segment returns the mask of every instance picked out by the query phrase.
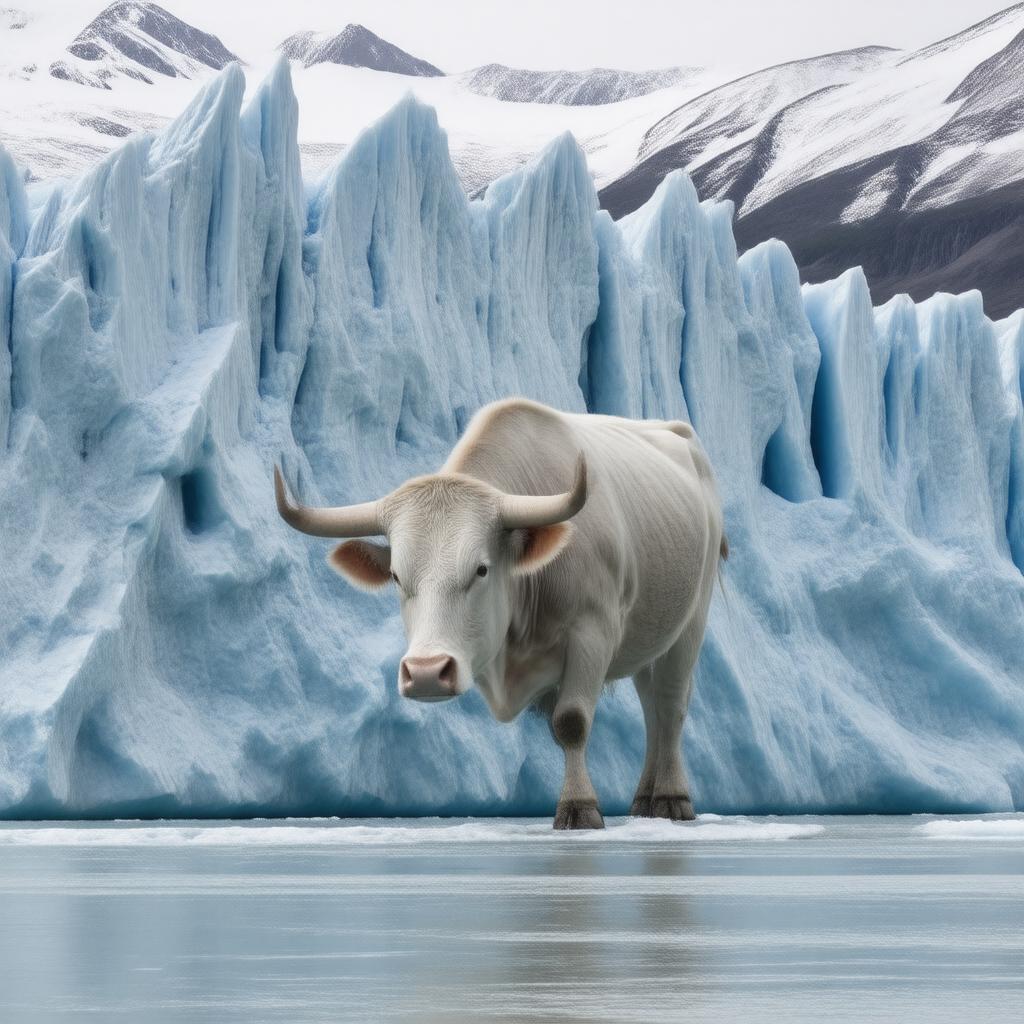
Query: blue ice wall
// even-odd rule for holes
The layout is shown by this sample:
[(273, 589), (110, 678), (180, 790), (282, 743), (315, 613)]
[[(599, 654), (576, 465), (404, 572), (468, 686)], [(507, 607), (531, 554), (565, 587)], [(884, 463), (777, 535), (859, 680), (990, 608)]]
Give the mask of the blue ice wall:
[[(732, 552), (714, 607), (685, 740), (697, 806), (716, 811), (937, 811), (1024, 808), (1024, 427), (1021, 400), (1024, 330), (1020, 315), (992, 325), (976, 293), (873, 307), (861, 271), (803, 290), (786, 246), (771, 241), (737, 258), (728, 204), (701, 204), (686, 176), (672, 173), (644, 207), (616, 225), (599, 209), (582, 153), (568, 135), (474, 202), (465, 200), (433, 111), (407, 99), (359, 138), (320, 183), (303, 183), (296, 142), (297, 106), (283, 62), (243, 108), (243, 74), (230, 66), (161, 135), (139, 137), (28, 209), (18, 173), (0, 151), (0, 815), (19, 816), (550, 812), (561, 781), (561, 757), (539, 718), (497, 725), (475, 694), (443, 707), (401, 701), (393, 682), (403, 643), (395, 598), (353, 592), (325, 566), (326, 544), (291, 533), (276, 516), (268, 474), (279, 457), (308, 501), (364, 500), (440, 463), (476, 408), (493, 398), (520, 393), (569, 409), (693, 420), (720, 475)], [(627, 808), (643, 754), (642, 716), (629, 684), (618, 684), (602, 703), (588, 756), (606, 812)]]
[(15, 261), (24, 245), (28, 224), (24, 186), (13, 162), (5, 150), (0, 145), (0, 441), (6, 441), (11, 409), (11, 330)]

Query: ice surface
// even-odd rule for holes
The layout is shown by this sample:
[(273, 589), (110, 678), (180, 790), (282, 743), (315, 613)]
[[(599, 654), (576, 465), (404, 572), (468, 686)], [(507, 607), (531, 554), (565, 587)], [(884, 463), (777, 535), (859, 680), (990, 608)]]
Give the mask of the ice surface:
[[(296, 138), (298, 112), (287, 65), (281, 63), (243, 109), (243, 74), (231, 65), (161, 134), (133, 139), (84, 176), (26, 200), (18, 174), (0, 162), (0, 329), (11, 331), (0, 351), (0, 812), (8, 817), (293, 814), (550, 814), (561, 779), (561, 758), (540, 718), (499, 726), (475, 695), (439, 708), (401, 701), (393, 682), (404, 645), (394, 597), (353, 592), (325, 566), (326, 544), (294, 535), (276, 516), (269, 478), (278, 457), (306, 501), (365, 500), (440, 462), (477, 406), (515, 392), (576, 410), (692, 419), (720, 476), (732, 553), (713, 612), (685, 741), (697, 808), (724, 812), (981, 811), (1024, 807), (1024, 444), (1021, 318), (991, 324), (976, 293), (872, 307), (862, 273), (804, 290), (786, 247), (771, 241), (737, 258), (728, 204), (701, 204), (684, 174), (670, 175), (645, 207), (616, 225), (600, 210), (582, 152), (569, 135), (555, 140), (536, 161), (467, 203), (433, 111), (408, 98), (361, 136), (321, 181), (303, 185)], [(588, 757), (607, 814), (627, 809), (643, 755), (642, 716), (628, 683), (602, 700)]]
[(919, 831), (928, 838), (962, 840), (1017, 840), (1024, 839), (1024, 820), (1016, 817), (1007, 819), (943, 820), (930, 822), (919, 827)]
[[(231, 846), (155, 845), (129, 840), (123, 845), (7, 845), (0, 848), (0, 1020), (8, 1021), (82, 1019), (173, 1024), (197, 1021), (237, 1024), (328, 1020), (335, 1024), (387, 1024), (427, 1018), (447, 1024), (582, 1020), (615, 1024), (719, 1024), (723, 1021), (799, 1024), (957, 1024), (1011, 1020), (1024, 992), (1024, 863), (1019, 842), (936, 842), (920, 835), (918, 817), (816, 818), (825, 832), (795, 841), (648, 842), (612, 820), (606, 832), (569, 835), (542, 825), (500, 819), (475, 823), (493, 838), (278, 846), (244, 837)], [(0, 832), (147, 830), (177, 835), (183, 825), (243, 833), (290, 832), (299, 822), (255, 823), (77, 823), (56, 831), (51, 824), (0, 823)], [(402, 826), (419, 835), (440, 825), (430, 820), (324, 824), (320, 832)], [(673, 838), (693, 835), (705, 825), (650, 822)], [(507, 842), (501, 833), (528, 830), (528, 838)]]
[(80, 826), (0, 829), (0, 846), (202, 846), (225, 847), (266, 846), (416, 846), (425, 844), (510, 843), (618, 842), (669, 844), (712, 841), (772, 841), (807, 838), (824, 833), (824, 825), (789, 821), (754, 821), (743, 818), (723, 819), (714, 814), (686, 824), (650, 819), (608, 820), (606, 829), (593, 832), (553, 832), (549, 820), (521, 822), (474, 820), (453, 823), (427, 818), (402, 824), (304, 820), (302, 825), (284, 824), (157, 826), (117, 823), (114, 827)]

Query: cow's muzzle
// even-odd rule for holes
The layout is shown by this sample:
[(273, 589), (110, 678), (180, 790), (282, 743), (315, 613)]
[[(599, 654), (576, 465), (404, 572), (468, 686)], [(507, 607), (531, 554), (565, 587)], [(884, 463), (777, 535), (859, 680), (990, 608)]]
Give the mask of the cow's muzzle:
[(416, 700), (430, 702), (451, 699), (459, 694), (457, 665), (454, 657), (444, 654), (425, 657), (407, 656), (401, 660), (399, 675), (399, 688), (402, 696)]

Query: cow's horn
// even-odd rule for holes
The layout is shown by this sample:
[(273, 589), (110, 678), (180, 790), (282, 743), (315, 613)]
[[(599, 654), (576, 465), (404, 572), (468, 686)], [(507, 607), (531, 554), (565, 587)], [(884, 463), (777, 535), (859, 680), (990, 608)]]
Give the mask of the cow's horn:
[(518, 495), (502, 495), (501, 517), (503, 526), (508, 529), (546, 526), (567, 520), (580, 511), (587, 500), (587, 470), (585, 458), (582, 453), (578, 456), (574, 483), (572, 489), (560, 494), (544, 496)]
[(333, 538), (375, 536), (384, 533), (380, 517), (379, 502), (375, 501), (347, 506), (315, 508), (293, 503), (290, 498), (280, 470), (276, 465), (274, 471), (275, 490), (278, 510), (282, 518), (295, 529), (309, 535)]

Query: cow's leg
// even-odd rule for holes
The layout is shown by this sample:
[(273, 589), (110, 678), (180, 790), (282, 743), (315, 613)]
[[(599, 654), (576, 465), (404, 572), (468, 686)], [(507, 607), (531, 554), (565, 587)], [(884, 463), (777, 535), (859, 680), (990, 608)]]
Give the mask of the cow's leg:
[(693, 671), (699, 650), (703, 630), (686, 629), (673, 646), (654, 663), (652, 670), (657, 740), (657, 761), (650, 816), (675, 820), (693, 820), (695, 816), (681, 752), (682, 731), (693, 685)]
[(645, 725), (645, 758), (643, 768), (630, 811), (631, 816), (650, 817), (655, 784), (657, 775), (658, 755), (656, 707), (656, 696), (653, 679), (653, 666), (648, 665), (634, 677), (634, 685), (642, 706)]
[(605, 826), (586, 764), (586, 749), (596, 704), (603, 686), (605, 665), (593, 654), (593, 647), (587, 652), (588, 643), (570, 644), (567, 654), (565, 669), (551, 718), (552, 733), (565, 754), (565, 777), (554, 820), (554, 829), (597, 829)]

